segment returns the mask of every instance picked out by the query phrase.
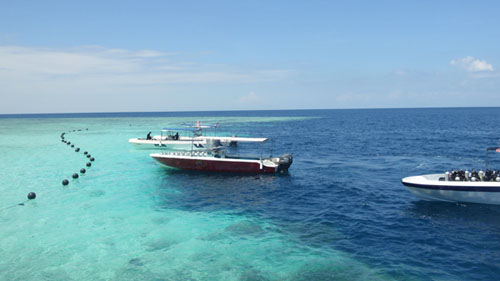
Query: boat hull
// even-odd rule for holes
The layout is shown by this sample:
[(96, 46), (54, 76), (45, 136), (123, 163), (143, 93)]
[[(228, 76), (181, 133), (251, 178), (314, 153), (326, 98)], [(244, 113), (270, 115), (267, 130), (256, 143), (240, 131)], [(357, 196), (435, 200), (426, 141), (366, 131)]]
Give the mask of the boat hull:
[(232, 159), (208, 157), (190, 157), (188, 158), (180, 156), (157, 154), (151, 154), (150, 156), (162, 165), (169, 167), (185, 170), (213, 172), (242, 173), (254, 174), (263, 173), (276, 173), (278, 166), (272, 163), (266, 164), (264, 159), (263, 163), (259, 160)]
[(408, 190), (418, 197), (424, 200), (432, 201), (463, 202), (500, 205), (500, 182), (488, 182), (448, 181), (440, 181), (439, 178), (444, 178), (444, 174), (434, 174), (432, 175), (428, 175), (409, 177), (402, 179), (402, 183), (406, 186)]

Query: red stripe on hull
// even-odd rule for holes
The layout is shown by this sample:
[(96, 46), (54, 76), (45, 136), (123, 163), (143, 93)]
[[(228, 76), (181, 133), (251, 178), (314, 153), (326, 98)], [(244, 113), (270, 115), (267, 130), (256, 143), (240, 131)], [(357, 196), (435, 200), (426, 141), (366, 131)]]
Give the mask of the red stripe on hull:
[(152, 157), (157, 161), (163, 165), (180, 169), (189, 170), (216, 172), (248, 173), (276, 173), (276, 168), (272, 167), (267, 167), (263, 165), (261, 170), (260, 167), (260, 163), (254, 162), (238, 162), (222, 161), (202, 159), (190, 159), (174, 158)]

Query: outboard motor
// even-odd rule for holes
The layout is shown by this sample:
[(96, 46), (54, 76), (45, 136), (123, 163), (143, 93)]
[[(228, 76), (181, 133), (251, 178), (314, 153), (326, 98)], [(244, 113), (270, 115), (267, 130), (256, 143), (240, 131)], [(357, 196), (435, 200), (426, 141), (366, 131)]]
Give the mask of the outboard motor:
[(293, 162), (293, 156), (290, 154), (284, 154), (279, 157), (278, 170), (278, 172), (282, 173), (286, 173)]

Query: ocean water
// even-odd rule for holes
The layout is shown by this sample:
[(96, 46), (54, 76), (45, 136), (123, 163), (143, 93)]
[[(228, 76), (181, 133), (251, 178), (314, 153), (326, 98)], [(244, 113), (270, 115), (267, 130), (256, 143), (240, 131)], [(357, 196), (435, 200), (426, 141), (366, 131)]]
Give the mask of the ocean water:
[[(500, 274), (500, 206), (419, 201), (399, 182), (403, 177), (463, 168), (483, 168), (486, 147), (497, 146), (499, 137), (500, 108), (455, 108), (447, 109), (314, 110), (286, 111), (20, 115), (0, 116), (0, 280), (496, 280)], [(293, 153), (294, 162), (288, 175), (264, 175), (200, 174), (159, 167), (148, 155), (151, 151), (135, 150), (128, 143), (129, 138), (145, 136), (148, 130), (158, 134), (160, 128), (198, 120), (221, 123), (220, 134), (274, 138), (274, 154)], [(59, 139), (62, 132), (66, 132), (66, 138), (82, 150), (78, 153)], [(89, 151), (96, 160), (89, 169), (83, 151)], [(492, 155), (490, 168), (500, 168), (500, 156)], [(87, 167), (87, 173), (75, 180), (70, 176)], [(38, 198), (27, 201), (26, 194), (35, 191)], [(67, 187), (60, 183), (66, 177), (70, 182)]]

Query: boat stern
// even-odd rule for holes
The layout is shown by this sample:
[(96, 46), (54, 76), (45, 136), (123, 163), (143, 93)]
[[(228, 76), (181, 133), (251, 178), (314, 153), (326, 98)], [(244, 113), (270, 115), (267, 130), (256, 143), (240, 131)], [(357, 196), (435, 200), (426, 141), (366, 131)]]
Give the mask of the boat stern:
[(276, 171), (279, 173), (287, 173), (289, 168), (293, 162), (293, 158), (292, 154), (284, 154), (279, 157), (273, 158), (272, 161), (273, 162), (277, 165)]

